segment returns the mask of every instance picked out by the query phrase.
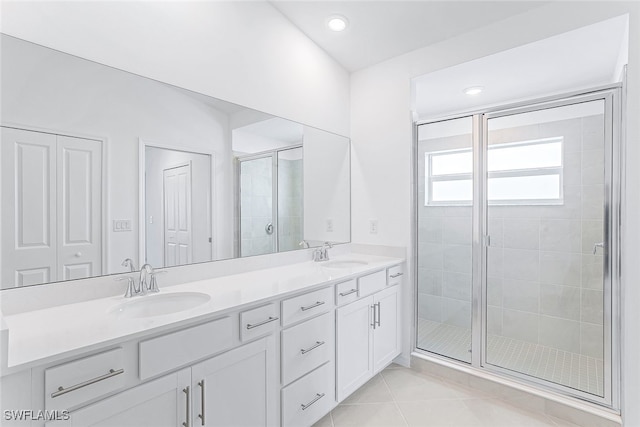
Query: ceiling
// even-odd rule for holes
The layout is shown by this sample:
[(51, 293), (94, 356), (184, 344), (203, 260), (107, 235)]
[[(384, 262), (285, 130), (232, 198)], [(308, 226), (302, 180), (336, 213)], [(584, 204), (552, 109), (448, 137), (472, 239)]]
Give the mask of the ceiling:
[[(472, 111), (487, 107), (596, 87), (619, 81), (622, 66), (627, 60), (628, 25), (626, 16), (620, 16), (555, 36), (427, 74), (413, 79), (414, 97), (412, 109), (417, 113), (420, 119), (433, 119), (457, 113)], [(483, 92), (474, 96), (465, 95), (464, 89), (473, 86), (484, 86)]]
[[(343, 1), (272, 0), (269, 2), (312, 40), (349, 71), (353, 72), (422, 47), (436, 43), (544, 5), (549, 2), (537, 1), (404, 1), (399, 0)], [(346, 30), (338, 33), (328, 30), (326, 23), (328, 17), (335, 14), (345, 16), (350, 22)]]

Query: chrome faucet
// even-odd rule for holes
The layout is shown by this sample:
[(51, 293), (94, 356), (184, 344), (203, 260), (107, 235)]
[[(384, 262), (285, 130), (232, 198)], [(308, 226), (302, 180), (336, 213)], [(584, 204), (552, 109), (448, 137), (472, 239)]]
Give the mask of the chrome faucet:
[(148, 294), (146, 292), (155, 293), (160, 292), (157, 284), (156, 275), (159, 274), (166, 273), (166, 271), (155, 271), (150, 264), (145, 264), (140, 268), (139, 279), (137, 285), (134, 278), (129, 276), (121, 277), (114, 279), (117, 281), (122, 281), (127, 280), (127, 289), (124, 297), (127, 298), (140, 295), (140, 296)]
[(313, 252), (313, 261), (318, 262), (331, 260), (330, 259), (328, 250), (333, 247), (333, 244), (327, 241), (328, 242), (324, 242), (323, 246), (319, 248), (316, 248)]

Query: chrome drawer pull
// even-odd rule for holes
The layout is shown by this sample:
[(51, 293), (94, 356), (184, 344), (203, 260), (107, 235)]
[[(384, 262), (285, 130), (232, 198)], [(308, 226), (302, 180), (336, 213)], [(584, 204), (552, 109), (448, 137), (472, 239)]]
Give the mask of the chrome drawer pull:
[(338, 294), (343, 297), (354, 293), (358, 291), (357, 288), (355, 288), (346, 292), (340, 293)]
[(86, 381), (72, 386), (66, 389), (61, 386), (58, 389), (58, 391), (52, 393), (50, 398), (54, 398), (90, 385), (109, 378), (119, 375), (124, 373), (124, 369), (115, 370), (110, 368), (109, 373), (103, 375)]
[(190, 387), (188, 386), (182, 390), (186, 395), (186, 421), (181, 424), (185, 427), (191, 427), (190, 418)]
[(252, 329), (263, 325), (277, 320), (280, 318), (278, 317), (272, 317), (270, 316), (269, 318), (261, 322), (253, 324), (247, 324), (246, 327), (248, 329)]
[(301, 354), (305, 354), (325, 344), (325, 342), (323, 341), (317, 341), (316, 344), (315, 344), (307, 349), (301, 349)]
[(306, 410), (320, 399), (326, 395), (323, 393), (317, 393), (315, 398), (305, 405), (306, 404), (301, 404), (301, 406), (302, 410)]
[(323, 301), (319, 301), (314, 304), (310, 305), (311, 306), (301, 307), (302, 312), (303, 311), (306, 311), (324, 304), (326, 303)]
[(396, 278), (401, 276), (404, 274), (401, 272), (398, 273), (393, 275), (390, 275), (390, 278)]
[(201, 418), (201, 425), (205, 427), (205, 379), (202, 379), (198, 384), (201, 388), (201, 414), (198, 415), (199, 418)]

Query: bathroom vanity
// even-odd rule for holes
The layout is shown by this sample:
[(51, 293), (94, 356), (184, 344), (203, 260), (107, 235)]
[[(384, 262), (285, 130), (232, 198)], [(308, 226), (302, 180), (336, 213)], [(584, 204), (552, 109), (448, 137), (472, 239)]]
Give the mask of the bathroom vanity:
[(305, 262), (165, 287), (160, 279), (160, 293), (130, 298), (115, 296), (3, 316), (3, 347), (2, 410), (32, 410), (35, 418), (44, 410), (41, 419), (14, 425), (47, 426), (69, 425), (152, 426), (232, 426), (236, 425), (307, 426), (317, 421), (401, 353), (400, 318), (404, 259), (351, 253), (325, 262)]

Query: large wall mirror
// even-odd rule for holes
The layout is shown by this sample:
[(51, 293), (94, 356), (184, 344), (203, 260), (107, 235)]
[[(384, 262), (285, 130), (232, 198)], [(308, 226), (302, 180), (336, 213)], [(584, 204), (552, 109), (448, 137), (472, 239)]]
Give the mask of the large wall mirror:
[(327, 241), (338, 243), (350, 241), (350, 143), (348, 138), (122, 71), (1, 34), (1, 119), (0, 174), (1, 219), (0, 276), (2, 289), (119, 273), (137, 269), (146, 262), (158, 268), (301, 249), (305, 241), (313, 247)]

